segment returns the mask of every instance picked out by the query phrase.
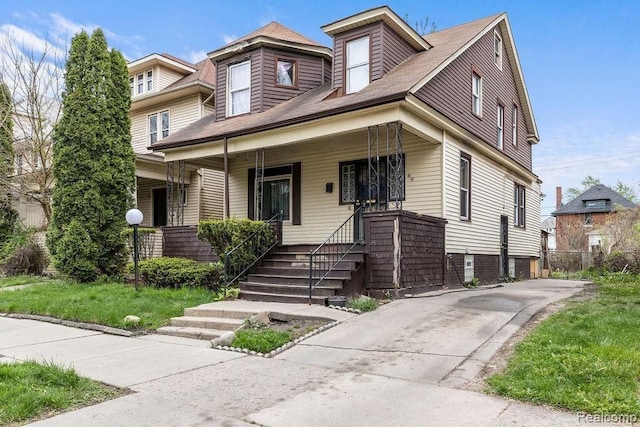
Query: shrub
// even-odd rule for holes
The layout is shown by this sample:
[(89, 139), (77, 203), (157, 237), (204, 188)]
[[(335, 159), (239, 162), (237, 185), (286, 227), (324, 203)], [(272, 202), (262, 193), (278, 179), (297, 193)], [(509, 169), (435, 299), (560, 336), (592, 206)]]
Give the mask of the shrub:
[(30, 240), (24, 245), (17, 248), (12, 255), (6, 260), (4, 265), (5, 273), (10, 276), (25, 274), (38, 275), (42, 275), (49, 261), (42, 247), (35, 240)]
[(624, 253), (620, 251), (613, 251), (608, 255), (607, 255), (605, 259), (604, 264), (605, 269), (611, 272), (619, 272), (628, 267), (629, 261)]
[(224, 256), (254, 233), (258, 233), (251, 240), (251, 244), (245, 246), (233, 254), (230, 258), (227, 267), (229, 271), (233, 271), (238, 273), (257, 259), (255, 254), (263, 252), (273, 243), (275, 236), (273, 229), (261, 221), (255, 221), (247, 219), (241, 219), (233, 218), (222, 220), (213, 220), (201, 221), (198, 227), (198, 238), (207, 240), (222, 260)]
[(97, 247), (90, 237), (87, 231), (80, 222), (74, 219), (70, 223), (64, 234), (58, 243), (57, 250), (54, 260), (55, 267), (61, 272), (81, 282), (90, 282), (95, 280), (98, 274), (96, 263), (97, 253)]
[(0, 248), (9, 240), (14, 233), (16, 226), (18, 215), (17, 211), (6, 201), (0, 201)]
[(159, 288), (180, 288), (184, 286), (195, 287), (205, 287), (209, 289), (217, 289), (220, 285), (222, 273), (222, 266), (218, 263), (215, 264), (203, 263), (183, 258), (163, 257), (140, 261), (139, 268), (142, 279), (145, 284)]
[(366, 296), (360, 296), (350, 300), (347, 305), (351, 308), (360, 310), (362, 312), (374, 311), (377, 307), (377, 301), (373, 298)]

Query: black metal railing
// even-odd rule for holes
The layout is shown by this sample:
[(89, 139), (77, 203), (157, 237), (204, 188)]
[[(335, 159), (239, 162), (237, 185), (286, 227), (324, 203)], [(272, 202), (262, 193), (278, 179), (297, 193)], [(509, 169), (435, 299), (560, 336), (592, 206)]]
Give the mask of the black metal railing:
[(364, 241), (364, 231), (362, 217), (364, 211), (364, 207), (358, 207), (350, 217), (335, 230), (327, 240), (310, 253), (309, 258), (309, 304), (311, 304), (313, 291), (335, 268), (356, 246)]
[[(226, 288), (240, 279), (257, 263), (262, 260), (269, 251), (282, 242), (282, 221), (283, 213), (279, 212), (268, 220), (264, 221), (261, 227), (224, 255), (224, 282)], [(268, 228), (271, 231), (265, 232)]]

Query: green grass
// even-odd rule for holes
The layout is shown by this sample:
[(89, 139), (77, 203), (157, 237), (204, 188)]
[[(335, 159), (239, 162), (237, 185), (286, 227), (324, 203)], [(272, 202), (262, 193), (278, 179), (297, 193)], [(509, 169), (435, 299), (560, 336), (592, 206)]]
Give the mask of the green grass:
[[(60, 281), (51, 281), (39, 286), (33, 286), (10, 292), (3, 292), (0, 296), (0, 312), (11, 313), (22, 313), (44, 315), (69, 320), (99, 324), (125, 329), (140, 328), (153, 330), (168, 323), (171, 317), (181, 316), (184, 309), (216, 300), (215, 293), (201, 288), (159, 289), (144, 286), (137, 292), (132, 286), (116, 283), (79, 284)], [(138, 326), (125, 325), (124, 318), (128, 315), (138, 316), (141, 320)], [(11, 279), (1, 279), (1, 283)]]
[(513, 398), (538, 404), (547, 404), (575, 411), (583, 411), (591, 413), (640, 415), (640, 278), (628, 275), (608, 275), (598, 279), (598, 291), (595, 299), (570, 303), (566, 309), (543, 322), (519, 344), (505, 371), (488, 379), (492, 391)]
[(0, 363), (0, 425), (19, 423), (49, 415), (53, 413), (97, 403), (117, 397), (123, 393), (121, 390), (107, 387), (101, 384), (79, 376), (71, 369), (62, 368), (49, 363), (41, 364), (31, 361), (22, 363), (8, 364)]
[(46, 278), (38, 276), (21, 275), (19, 276), (11, 276), (4, 278), (0, 279), (0, 288), (6, 287), (10, 287), (20, 285), (37, 284), (50, 282), (50, 280)]
[(291, 341), (292, 336), (289, 332), (277, 331), (270, 329), (244, 329), (236, 332), (236, 337), (232, 343), (232, 346), (238, 348), (244, 348), (261, 353), (267, 353)]
[(347, 306), (350, 308), (361, 310), (359, 311), (364, 312), (372, 311), (376, 309), (378, 305), (376, 299), (365, 296), (359, 296), (359, 297), (349, 300)]

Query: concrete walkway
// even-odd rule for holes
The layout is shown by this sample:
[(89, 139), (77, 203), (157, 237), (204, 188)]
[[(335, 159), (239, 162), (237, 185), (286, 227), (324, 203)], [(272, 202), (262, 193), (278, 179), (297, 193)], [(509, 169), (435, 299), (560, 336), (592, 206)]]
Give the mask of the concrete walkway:
[[(80, 374), (114, 385), (129, 388), (135, 392), (121, 398), (54, 417), (34, 424), (40, 426), (179, 426), (202, 425), (245, 426), (251, 425), (280, 426), (462, 425), (477, 426), (537, 425), (571, 426), (581, 424), (577, 415), (512, 402), (463, 389), (502, 344), (534, 314), (547, 305), (580, 292), (583, 282), (537, 280), (516, 283), (490, 289), (458, 290), (438, 295), (426, 294), (392, 302), (373, 312), (357, 316), (339, 311), (342, 323), (270, 359), (210, 349), (208, 342), (154, 335), (128, 338), (26, 320), (0, 318), (0, 360), (48, 360), (74, 367)], [(319, 315), (329, 308), (300, 306), (290, 311)], [(257, 310), (278, 310), (267, 303), (236, 302), (238, 307), (254, 304)], [(225, 302), (225, 310), (235, 302)]]

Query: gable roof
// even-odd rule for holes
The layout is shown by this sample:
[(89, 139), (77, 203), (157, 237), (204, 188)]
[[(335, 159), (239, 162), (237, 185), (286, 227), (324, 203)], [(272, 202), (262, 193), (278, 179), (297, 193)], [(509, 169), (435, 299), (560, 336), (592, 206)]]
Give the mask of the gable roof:
[(249, 47), (254, 47), (263, 44), (298, 49), (325, 56), (331, 58), (331, 49), (328, 48), (274, 21), (265, 26), (209, 53), (208, 56), (211, 60), (220, 60), (229, 56), (235, 55), (236, 53)]
[[(605, 185), (597, 184), (552, 213), (553, 216), (589, 213), (604, 213), (617, 211), (617, 207), (630, 208), (635, 208), (637, 205), (631, 201)], [(603, 206), (589, 207), (585, 206), (587, 201), (598, 201), (603, 199), (607, 203)]]
[(379, 79), (374, 81), (358, 92), (346, 96), (330, 97), (336, 91), (327, 83), (279, 104), (261, 113), (244, 115), (216, 122), (213, 116), (205, 117), (154, 145), (154, 150), (217, 140), (222, 138), (249, 134), (260, 131), (303, 122), (368, 107), (402, 100), (419, 89), (478, 39), (496, 25), (506, 19), (506, 14), (499, 14), (433, 33), (425, 37), (431, 48), (413, 55)]
[(209, 59), (205, 59), (194, 65), (196, 70), (195, 72), (186, 76), (166, 87), (161, 92), (178, 88), (197, 82), (213, 87), (215, 87), (216, 79), (216, 67)]

